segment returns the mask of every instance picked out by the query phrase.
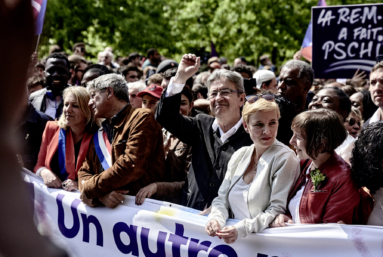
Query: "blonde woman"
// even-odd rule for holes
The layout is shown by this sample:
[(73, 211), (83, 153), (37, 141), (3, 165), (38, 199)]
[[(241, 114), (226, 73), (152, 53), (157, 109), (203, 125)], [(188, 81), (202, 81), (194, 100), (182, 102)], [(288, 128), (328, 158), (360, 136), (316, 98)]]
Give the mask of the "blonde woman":
[(64, 90), (63, 95), (64, 103), (63, 112), (58, 121), (52, 121), (48, 122), (44, 131), (37, 163), (34, 169), (35, 173), (43, 178), (45, 185), (52, 188), (63, 188), (69, 191), (78, 190), (77, 177), (77, 173), (83, 162), (86, 156), (92, 135), (96, 128), (93, 121), (93, 114), (88, 105), (90, 98), (85, 88), (81, 87), (70, 87)]
[[(299, 162), (293, 151), (283, 144), (276, 140), (280, 113), (278, 105), (274, 101), (274, 95), (267, 94), (250, 98), (243, 109), (243, 117), (245, 130), (250, 136), (254, 144), (250, 146), (242, 148), (235, 152), (229, 162), (225, 178), (219, 190), (218, 196), (213, 200), (211, 212), (205, 230), (209, 236), (217, 236), (227, 243), (233, 243), (239, 238), (245, 238), (248, 234), (259, 232), (268, 227), (277, 215), (285, 212), (288, 194), (299, 173)], [(227, 218), (234, 218), (240, 221), (233, 226), (225, 226)]]

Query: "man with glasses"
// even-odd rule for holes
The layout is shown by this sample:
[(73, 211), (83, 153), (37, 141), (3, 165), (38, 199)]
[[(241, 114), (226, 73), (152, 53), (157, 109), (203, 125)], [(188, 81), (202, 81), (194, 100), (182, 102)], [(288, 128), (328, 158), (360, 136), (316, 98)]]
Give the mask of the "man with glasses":
[(192, 146), (192, 162), (183, 191), (181, 204), (195, 209), (202, 210), (210, 207), (212, 201), (218, 194), (218, 190), (225, 176), (230, 158), (235, 151), (244, 146), (248, 146), (252, 144), (250, 137), (244, 130), (240, 109), (245, 101), (243, 80), (240, 74), (223, 69), (214, 71), (207, 80), (208, 96), (212, 113), (215, 117), (203, 114), (193, 117), (182, 116), (179, 112), (182, 90), (187, 80), (197, 72), (200, 66), (200, 58), (192, 54), (186, 54), (182, 58), (175, 77), (171, 78), (170, 82), (158, 105), (156, 116), (157, 121), (168, 131), (184, 143)]
[(314, 72), (310, 65), (305, 62), (298, 60), (289, 60), (282, 68), (279, 77), (279, 83), (277, 87), (278, 91), (278, 95), (285, 97), (295, 105), (297, 114), (298, 114), (308, 109), (308, 105), (312, 99), (309, 99), (307, 95), (312, 85), (314, 77)]
[(114, 208), (125, 201), (123, 194), (135, 195), (142, 188), (154, 182), (164, 181), (165, 159), (161, 127), (156, 121), (149, 109), (134, 109), (129, 103), (129, 97), (127, 83), (121, 75), (113, 74), (106, 74), (86, 84), (90, 97), (89, 105), (93, 111), (96, 119), (105, 119), (102, 123), (102, 129), (97, 132), (90, 144), (87, 156), (78, 173), (79, 186), (81, 193), (81, 198), (84, 203), (90, 206), (96, 206), (102, 204), (110, 208)]

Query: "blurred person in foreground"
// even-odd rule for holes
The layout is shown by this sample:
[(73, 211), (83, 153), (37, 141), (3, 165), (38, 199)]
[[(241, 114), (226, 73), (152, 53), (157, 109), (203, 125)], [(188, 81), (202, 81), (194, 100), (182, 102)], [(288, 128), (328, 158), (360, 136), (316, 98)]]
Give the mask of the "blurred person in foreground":
[[(212, 209), (205, 228), (206, 233), (210, 236), (217, 236), (229, 244), (250, 234), (260, 232), (269, 226), (276, 216), (285, 212), (288, 194), (299, 175), (299, 161), (292, 150), (287, 146), (281, 143), (276, 139), (280, 115), (278, 106), (274, 101), (274, 95), (269, 94), (261, 96), (253, 96), (245, 105), (243, 109), (243, 125), (253, 141), (253, 145), (241, 148), (233, 154), (229, 162), (225, 178), (219, 190), (218, 195), (212, 203)], [(228, 218), (241, 220), (233, 226), (224, 227)]]
[(292, 129), (294, 134), (290, 142), (294, 147), (300, 160), (301, 169), (301, 173), (288, 197), (287, 210), (285, 214), (279, 214), (270, 225), (270, 227), (283, 227), (288, 223), (294, 223), (298, 224), (309, 223), (313, 224), (318, 223), (335, 223), (342, 221), (347, 224), (357, 223), (356, 216), (360, 199), (358, 189), (353, 181), (351, 174), (351, 168), (340, 156), (336, 154), (335, 150), (344, 140), (347, 136), (347, 132), (337, 113), (331, 110), (325, 109), (321, 109), (303, 112), (295, 117), (292, 124)]
[(63, 92), (64, 102), (63, 113), (58, 121), (51, 121), (47, 123), (43, 136), (37, 163), (33, 170), (38, 176), (42, 177), (45, 185), (52, 188), (62, 188), (68, 191), (78, 190), (77, 174), (83, 162), (88, 151), (90, 142), (94, 132), (98, 129), (95, 124), (92, 111), (88, 105), (90, 98), (85, 88), (81, 87), (69, 87)]
[(128, 86), (123, 76), (116, 74), (107, 74), (87, 83), (87, 89), (90, 96), (89, 105), (93, 111), (96, 118), (103, 118), (102, 127), (90, 142), (88, 153), (78, 173), (81, 200), (90, 207), (104, 205), (113, 209), (124, 202), (124, 194), (136, 195), (140, 189), (154, 182), (164, 181), (165, 161), (161, 128), (150, 111), (142, 108), (136, 109), (129, 104)]
[(156, 119), (162, 126), (185, 144), (192, 146), (192, 162), (183, 191), (181, 204), (190, 207), (200, 210), (203, 210), (210, 207), (212, 200), (217, 196), (219, 188), (225, 176), (228, 162), (233, 153), (241, 147), (251, 145), (252, 142), (249, 136), (244, 130), (240, 109), (245, 101), (243, 79), (238, 73), (226, 70), (217, 70), (207, 79), (208, 95), (211, 110), (215, 117), (207, 115), (201, 114), (194, 117), (185, 117), (179, 113), (179, 108), (182, 96), (181, 92), (187, 80), (191, 77), (198, 71), (200, 64), (200, 58), (192, 54), (186, 54), (182, 58), (175, 77), (171, 78), (170, 82), (166, 90), (162, 95), (156, 113)]
[(3, 111), (0, 116), (2, 123), (0, 137), (0, 144), (2, 151), (0, 158), (0, 171), (1, 175), (0, 186), (0, 203), (3, 208), (0, 208), (0, 243), (0, 251), (2, 256), (16, 256), (65, 257), (67, 254), (38, 233), (33, 220), (33, 214), (31, 211), (31, 202), (30, 197), (27, 191), (26, 183), (21, 179), (20, 168), (15, 157), (16, 141), (14, 132), (19, 121), (19, 118), (24, 108), (27, 101), (28, 97), (26, 90), (27, 71), (32, 48), (35, 41), (34, 32), (35, 31), (31, 3), (30, 1), (8, 1), (0, 0), (0, 33), (7, 36), (0, 37), (0, 51), (2, 58), (0, 65), (0, 75), (2, 78), (2, 93), (0, 96), (0, 106)]

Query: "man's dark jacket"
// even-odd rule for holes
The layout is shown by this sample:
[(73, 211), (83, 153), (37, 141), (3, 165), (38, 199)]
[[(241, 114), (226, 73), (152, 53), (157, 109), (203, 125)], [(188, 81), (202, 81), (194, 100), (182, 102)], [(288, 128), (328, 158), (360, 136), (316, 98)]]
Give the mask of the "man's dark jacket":
[(212, 201), (218, 194), (219, 188), (225, 176), (228, 163), (233, 153), (242, 147), (251, 145), (253, 143), (249, 135), (242, 126), (228, 139), (222, 144), (219, 133), (219, 128), (214, 133), (212, 126), (215, 118), (209, 115), (201, 114), (193, 118), (184, 116), (179, 113), (181, 98), (181, 93), (168, 97), (163, 94), (157, 108), (156, 115), (157, 121), (167, 130), (186, 144), (192, 146), (192, 162), (183, 191), (182, 200), (181, 204), (193, 208), (200, 210), (210, 206)]
[[(29, 97), (29, 101), (35, 108), (37, 110), (41, 112), (45, 113), (46, 109), (46, 102), (47, 92), (47, 88), (42, 88), (44, 89), (41, 89), (32, 93)], [(63, 101), (61, 101), (56, 111), (56, 118), (59, 119), (62, 113), (63, 107)]]
[(28, 105), (25, 118), (20, 126), (17, 131), (18, 140), (18, 153), (22, 159), (23, 166), (31, 171), (33, 171), (34, 166), (36, 165), (40, 148), (43, 134), (47, 122), (53, 119), (49, 116), (43, 113), (36, 110), (32, 105)]

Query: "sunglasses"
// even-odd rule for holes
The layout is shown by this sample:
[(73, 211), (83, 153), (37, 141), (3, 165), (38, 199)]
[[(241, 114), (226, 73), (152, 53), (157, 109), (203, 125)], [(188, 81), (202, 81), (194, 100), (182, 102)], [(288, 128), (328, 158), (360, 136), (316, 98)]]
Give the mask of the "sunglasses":
[(359, 121), (357, 121), (353, 118), (347, 118), (346, 120), (349, 124), (351, 126), (355, 125), (355, 123), (359, 125), (357, 126), (361, 126), (361, 122)]
[(268, 101), (273, 101), (275, 100), (275, 96), (272, 94), (265, 94), (261, 95), (258, 95), (252, 96), (247, 99), (247, 101), (251, 104), (255, 102), (261, 98), (262, 98)]

